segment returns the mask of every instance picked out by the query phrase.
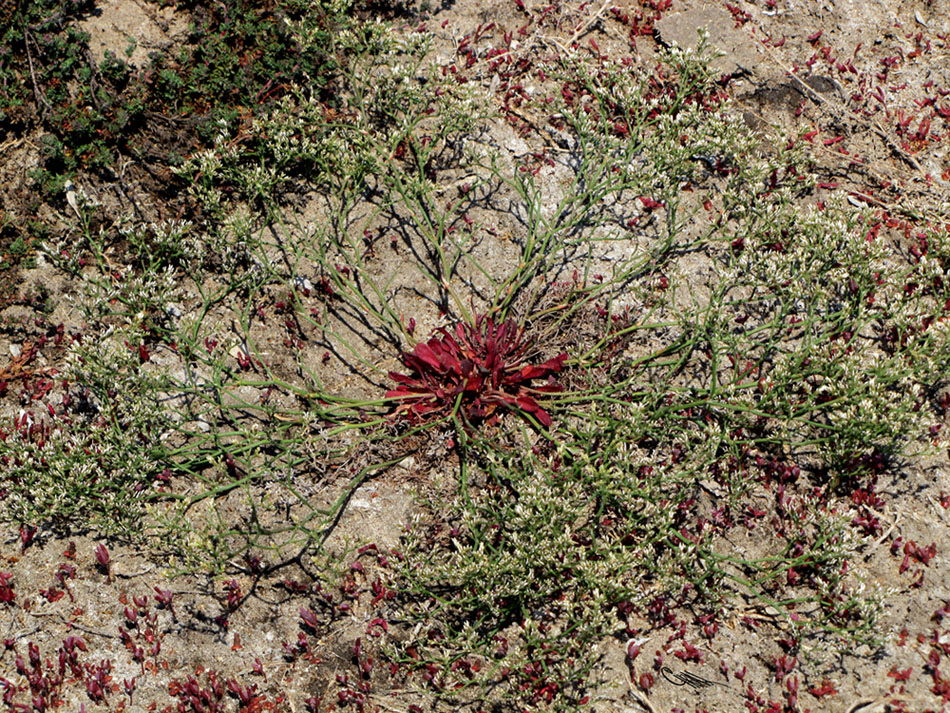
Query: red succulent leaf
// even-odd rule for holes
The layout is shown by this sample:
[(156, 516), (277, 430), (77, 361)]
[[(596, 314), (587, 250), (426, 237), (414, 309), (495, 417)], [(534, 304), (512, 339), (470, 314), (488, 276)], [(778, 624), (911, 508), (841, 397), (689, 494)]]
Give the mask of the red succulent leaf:
[(545, 427), (549, 427), (552, 423), (551, 417), (545, 410), (541, 408), (533, 398), (524, 396), (517, 399), (517, 404), (522, 410), (535, 416)]
[(564, 368), (564, 364), (567, 358), (567, 353), (562, 353), (557, 356), (543, 363), (540, 367), (551, 372), (559, 372)]
[(526, 396), (519, 396), (516, 400), (517, 406), (524, 411), (531, 413), (536, 413), (542, 410), (541, 408), (533, 398)]
[(522, 367), (516, 378), (520, 381), (544, 377), (562, 370), (563, 364), (567, 357), (564, 352), (556, 357), (547, 361), (540, 365), (528, 366)]
[[(473, 353), (468, 341), (466, 331), (466, 325), (461, 322), (456, 324), (455, 332), (459, 342), (467, 348), (467, 353), (469, 354)], [(447, 331), (441, 329), (441, 331), (447, 338), (451, 338)], [(461, 352), (462, 348), (458, 348)]]
[(484, 384), (484, 379), (481, 374), (473, 373), (466, 378), (463, 390), (469, 392), (479, 392)]
[(505, 407), (518, 407), (517, 397), (500, 391), (491, 391), (480, 398), (486, 404)]
[[(458, 373), (460, 373), (460, 355), (465, 359), (463, 352), (456, 341), (446, 332), (442, 330), (443, 337), (439, 347), (442, 353), (444, 362), (448, 363), (451, 368)], [(436, 337), (429, 342), (433, 341), (437, 342)]]
[[(496, 324), (492, 318), (483, 315), (476, 318), (474, 324), (458, 323), (451, 329), (439, 328), (428, 341), (418, 343), (411, 352), (404, 352), (400, 358), (410, 373), (389, 372), (397, 387), (386, 392), (386, 397), (403, 401), (395, 407), (396, 413), (403, 413), (411, 417), (431, 414), (450, 415), (457, 408), (467, 427), (481, 420), (496, 421), (501, 413), (510, 409), (532, 415), (547, 427), (551, 422), (549, 414), (537, 404), (532, 394), (561, 391), (553, 376), (563, 369), (567, 354), (561, 354), (539, 365), (528, 364), (528, 348), (523, 339), (523, 331), (512, 319)], [(535, 387), (529, 382), (546, 376), (549, 383)]]
[(416, 381), (410, 377), (399, 373), (390, 371), (388, 375), (392, 379), (397, 382), (401, 384), (410, 385), (416, 383)]
[(532, 387), (532, 390), (536, 392), (549, 393), (555, 393), (563, 391), (563, 387), (556, 382), (552, 382), (536, 387)]
[(434, 365), (426, 359), (422, 358), (418, 354), (420, 347), (426, 348), (428, 356), (429, 352), (427, 345), (419, 344), (413, 353), (404, 355), (403, 360), (404, 364), (411, 370), (421, 373), (425, 373), (431, 369), (440, 370), (437, 359)]
[(303, 627), (308, 628), (314, 631), (317, 631), (319, 622), (316, 613), (312, 610), (301, 607), (299, 612)]

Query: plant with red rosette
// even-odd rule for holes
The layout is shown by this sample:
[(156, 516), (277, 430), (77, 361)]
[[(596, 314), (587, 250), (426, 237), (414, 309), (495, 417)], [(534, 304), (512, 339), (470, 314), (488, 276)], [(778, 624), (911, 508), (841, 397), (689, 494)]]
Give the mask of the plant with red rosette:
[[(567, 356), (563, 353), (538, 365), (529, 364), (532, 345), (524, 339), (524, 331), (512, 319), (496, 324), (492, 318), (483, 315), (476, 318), (474, 324), (458, 323), (453, 329), (439, 328), (428, 342), (419, 342), (412, 351), (401, 354), (401, 361), (409, 371), (408, 375), (390, 371), (390, 377), (398, 383), (397, 389), (388, 391), (385, 397), (400, 400), (394, 411), (414, 419), (458, 414), (467, 427), (482, 422), (494, 424), (507, 409), (533, 418), (547, 428), (552, 422), (550, 415), (535, 400), (536, 394), (561, 391), (561, 387), (554, 379), (554, 374), (562, 370)], [(537, 386), (530, 385), (534, 380), (547, 378), (547, 382)]]

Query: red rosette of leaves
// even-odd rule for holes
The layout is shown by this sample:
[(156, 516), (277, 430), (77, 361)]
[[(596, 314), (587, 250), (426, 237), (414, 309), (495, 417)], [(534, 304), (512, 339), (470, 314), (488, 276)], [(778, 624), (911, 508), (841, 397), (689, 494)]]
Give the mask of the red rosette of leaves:
[[(530, 346), (524, 339), (523, 331), (512, 319), (496, 324), (490, 317), (478, 316), (474, 325), (459, 322), (453, 329), (439, 328), (428, 342), (419, 342), (412, 351), (402, 353), (401, 360), (408, 370), (407, 374), (390, 372), (390, 377), (399, 385), (386, 393), (386, 397), (400, 400), (395, 410), (414, 419), (445, 416), (456, 411), (468, 426), (483, 422), (494, 424), (507, 409), (525, 415), (529, 414), (546, 427), (552, 424), (551, 416), (535, 400), (535, 394), (562, 390), (553, 376), (563, 369), (567, 355), (563, 353), (541, 364), (529, 364)], [(545, 383), (535, 386), (531, 384), (539, 379), (546, 379)]]

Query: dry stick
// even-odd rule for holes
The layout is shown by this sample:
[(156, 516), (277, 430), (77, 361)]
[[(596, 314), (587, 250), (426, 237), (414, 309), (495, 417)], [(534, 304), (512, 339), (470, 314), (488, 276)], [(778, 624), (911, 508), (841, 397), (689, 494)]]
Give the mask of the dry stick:
[(849, 707), (845, 713), (855, 713), (861, 709), (875, 704), (884, 702), (901, 701), (909, 700), (907, 697), (900, 694), (884, 694), (875, 699), (864, 699), (857, 701)]
[(896, 153), (903, 159), (914, 167), (918, 171), (923, 171), (923, 169), (917, 160), (911, 155), (907, 153), (886, 133), (876, 119), (873, 128), (874, 130), (892, 149)]
[(35, 74), (34, 67), (30, 50), (30, 46), (31, 37), (28, 29), (24, 26), (24, 44), (26, 49), (30, 71), (34, 93), (37, 99), (40, 100), (47, 110), (52, 111), (52, 107), (48, 102), (38, 84)]
[(97, 94), (98, 95), (96, 77), (97, 69), (95, 59), (91, 51), (87, 48), (84, 54), (90, 70), (90, 94), (93, 102), (98, 110), (101, 110), (101, 106), (98, 99)]
[(868, 549), (865, 555), (865, 560), (869, 559), (877, 548), (891, 535), (894, 530), (898, 528), (898, 522), (900, 518), (900, 514), (898, 511), (895, 515), (895, 519), (893, 520), (878, 512), (872, 508), (868, 507), (868, 509), (871, 513), (884, 520), (890, 523), (890, 528), (875, 541)]
[(600, 9), (586, 21), (579, 26), (572, 34), (566, 46), (556, 39), (538, 34), (538, 37), (541, 41), (555, 46), (566, 54), (570, 54), (570, 45), (574, 44), (578, 38), (589, 30), (592, 24), (603, 19), (602, 13), (612, 4), (611, 0), (606, 0)]
[(656, 709), (646, 697), (642, 696), (635, 692), (631, 685), (630, 694), (636, 703), (649, 713), (658, 713)]
[[(862, 200), (869, 203), (872, 203), (882, 208), (889, 210), (893, 210), (896, 206), (894, 202), (886, 203), (867, 194), (858, 191), (848, 190), (849, 198), (851, 201), (851, 197)], [(856, 205), (856, 200), (851, 202)]]
[(599, 10), (585, 22), (574, 31), (568, 43), (568, 47), (575, 42), (581, 35), (585, 34), (592, 24), (602, 19), (602, 13), (612, 4), (611, 0), (605, 0), (605, 1)]
[(566, 54), (570, 54), (570, 50), (562, 44), (556, 39), (547, 37), (548, 36), (538, 35), (539, 39), (543, 42), (554, 46), (559, 49)]
[(19, 138), (14, 138), (0, 145), (0, 154), (15, 148), (25, 141), (25, 137), (17, 137)]

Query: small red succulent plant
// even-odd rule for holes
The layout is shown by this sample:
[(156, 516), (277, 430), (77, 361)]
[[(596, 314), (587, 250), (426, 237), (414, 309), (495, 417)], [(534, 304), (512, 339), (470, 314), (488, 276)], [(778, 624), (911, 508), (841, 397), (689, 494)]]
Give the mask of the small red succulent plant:
[[(531, 356), (531, 345), (524, 337), (524, 330), (511, 319), (497, 324), (491, 318), (483, 315), (476, 318), (474, 324), (460, 322), (452, 329), (438, 328), (428, 342), (419, 342), (411, 352), (402, 352), (401, 361), (409, 371), (408, 375), (390, 371), (390, 377), (399, 384), (396, 389), (388, 391), (386, 397), (400, 400), (394, 411), (414, 418), (446, 415), (457, 412), (467, 427), (481, 422), (495, 423), (505, 410), (513, 410), (535, 418), (546, 427), (552, 425), (551, 416), (534, 400), (537, 393), (561, 391), (561, 387), (554, 379), (554, 374), (562, 370), (567, 356), (563, 353), (538, 365), (528, 363)], [(546, 383), (533, 387), (530, 382), (546, 378)]]

